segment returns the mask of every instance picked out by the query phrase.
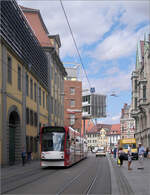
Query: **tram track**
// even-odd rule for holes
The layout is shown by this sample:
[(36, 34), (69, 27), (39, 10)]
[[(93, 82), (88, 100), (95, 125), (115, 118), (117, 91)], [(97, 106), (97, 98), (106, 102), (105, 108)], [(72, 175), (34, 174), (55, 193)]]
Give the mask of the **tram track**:
[(96, 163), (94, 163), (94, 169), (93, 166), (93, 162), (81, 172), (70, 180), (70, 181), (63, 185), (63, 187), (56, 193), (57, 195), (66, 194), (71, 194), (71, 192), (74, 188), (73, 186), (77, 186), (80, 185), (81, 181), (83, 181), (83, 177), (85, 179), (86, 177), (86, 181), (83, 186), (84, 187), (79, 186), (84, 189), (80, 189), (80, 193), (76, 187), (75, 187), (75, 191), (74, 189), (73, 194), (85, 194), (87, 195), (92, 194), (91, 192), (94, 187), (95, 184), (99, 176), (101, 167), (101, 163), (99, 162), (103, 159), (95, 159), (96, 161)]
[(99, 173), (100, 165), (98, 166), (98, 170), (95, 177), (93, 179), (91, 184), (90, 182), (88, 189), (85, 194), (88, 195), (89, 195), (98, 177)]
[(46, 169), (43, 173), (43, 170), (39, 169), (37, 173), (37, 170), (35, 173), (35, 170), (29, 173), (27, 172), (23, 175), (16, 175), (15, 177), (11, 176), (10, 178), (4, 179), (1, 181), (1, 192), (2, 194), (6, 194), (7, 193), (17, 189), (21, 187), (32, 183), (42, 178), (42, 177), (49, 176), (54, 174), (59, 170), (51, 170), (47, 172), (47, 171)]
[(18, 176), (19, 181), (17, 181), (17, 177), (16, 175), (13, 182), (11, 177), (7, 185), (3, 185), (2, 194), (12, 193), (13, 194), (21, 194), (25, 192), (28, 194), (52, 194), (59, 195), (66, 194), (64, 195), (79, 194), (84, 194), (88, 195), (93, 194), (111, 194), (111, 190), (109, 178), (109, 174), (108, 161), (106, 157), (99, 158), (95, 158), (95, 155), (91, 154), (88, 157), (88, 158), (68, 168), (48, 169), (41, 169), (35, 168), (32, 172), (24, 174)]

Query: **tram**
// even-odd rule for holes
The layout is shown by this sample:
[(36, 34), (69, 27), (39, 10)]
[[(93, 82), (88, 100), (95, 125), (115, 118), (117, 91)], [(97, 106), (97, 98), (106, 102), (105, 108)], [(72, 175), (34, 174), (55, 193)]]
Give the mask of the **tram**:
[(41, 159), (40, 163), (41, 167), (55, 166), (68, 167), (78, 162), (87, 157), (88, 148), (87, 145), (87, 141), (84, 137), (80, 136), (79, 132), (70, 127), (52, 126), (45, 126), (40, 129), (40, 135), (41, 155)]

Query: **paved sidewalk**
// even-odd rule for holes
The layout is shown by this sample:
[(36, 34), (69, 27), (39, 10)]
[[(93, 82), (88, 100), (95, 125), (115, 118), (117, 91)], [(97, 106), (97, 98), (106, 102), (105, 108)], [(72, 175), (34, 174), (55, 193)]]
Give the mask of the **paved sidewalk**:
[(33, 161), (31, 160), (30, 162), (26, 162), (24, 166), (23, 167), (21, 163), (19, 164), (14, 165), (10, 166), (4, 167), (1, 168), (1, 179), (6, 179), (10, 177), (17, 176), (15, 175), (20, 175), (24, 173), (29, 172), (32, 170), (35, 170), (40, 168), (40, 161), (38, 160), (33, 160)]
[[(132, 189), (133, 193), (136, 195), (150, 195), (150, 159), (145, 158), (144, 161), (144, 169), (138, 169), (139, 165), (139, 161), (137, 160), (133, 160), (131, 166), (132, 170), (128, 170), (127, 161), (126, 159), (124, 162), (122, 167), (119, 167), (120, 171), (125, 177), (129, 184)], [(112, 164), (118, 167), (116, 160), (115, 158), (114, 160), (112, 156), (111, 158)]]
[(123, 173), (127, 179), (130, 184), (132, 188), (132, 189), (136, 195), (150, 195), (150, 159), (146, 159), (145, 157), (144, 162), (144, 169), (136, 169), (139, 167), (139, 163), (138, 160), (133, 160), (131, 166), (132, 170), (130, 171), (128, 171), (127, 165), (127, 161), (124, 161), (124, 164), (122, 168), (121, 166), (121, 169)]

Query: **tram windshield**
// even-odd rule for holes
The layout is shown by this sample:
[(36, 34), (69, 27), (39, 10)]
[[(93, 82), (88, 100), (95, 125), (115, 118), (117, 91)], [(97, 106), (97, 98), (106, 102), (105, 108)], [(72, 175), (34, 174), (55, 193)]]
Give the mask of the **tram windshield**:
[(42, 151), (64, 151), (64, 146), (65, 132), (47, 131), (49, 132), (46, 132), (42, 133)]

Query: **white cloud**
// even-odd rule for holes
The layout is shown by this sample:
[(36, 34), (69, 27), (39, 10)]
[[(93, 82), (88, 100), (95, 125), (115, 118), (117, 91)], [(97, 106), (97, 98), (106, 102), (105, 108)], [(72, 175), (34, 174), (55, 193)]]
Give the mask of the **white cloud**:
[(90, 79), (91, 82), (94, 87), (95, 85), (96, 91), (96, 93), (105, 94), (111, 93), (114, 89), (117, 90), (118, 93), (122, 91), (127, 91), (131, 89), (131, 73), (129, 72), (125, 72), (121, 71), (116, 75), (108, 75), (107, 77), (95, 79)]
[(115, 66), (114, 66), (110, 67), (110, 68), (106, 70), (105, 75), (109, 75), (107, 76), (117, 74), (119, 72), (119, 68)]
[(114, 116), (110, 116), (108, 113), (108, 116), (106, 118), (100, 119), (97, 120), (98, 123), (111, 124), (119, 124), (120, 122), (121, 113), (118, 114)]
[[(127, 31), (121, 32), (117, 32), (107, 39), (104, 42), (101, 46), (99, 46), (95, 52), (95, 58), (99, 56), (103, 59), (109, 59), (116, 58), (123, 54), (128, 55), (135, 47), (137, 41), (132, 33), (130, 28), (134, 28), (138, 23), (148, 18), (148, 12), (149, 10), (147, 2), (143, 1), (140, 4), (139, 1), (130, 2), (114, 1), (76, 1), (63, 1), (64, 7), (70, 23), (76, 41), (79, 48), (84, 45), (88, 45), (92, 44), (101, 39), (104, 34), (109, 31), (114, 21), (116, 21), (118, 17), (118, 14), (124, 11), (124, 13), (120, 19), (120, 24), (127, 24)], [(42, 0), (37, 2), (33, 1), (18, 1), (20, 4), (25, 6), (39, 9), (50, 34), (59, 34), (62, 44), (60, 51), (62, 57), (75, 55), (77, 54), (75, 48), (74, 44), (72, 40), (66, 20), (59, 1), (46, 1)], [(114, 47), (112, 48), (110, 47), (110, 43)]]
[(116, 116), (114, 116), (110, 119), (112, 119), (112, 121), (116, 121), (120, 120), (121, 114), (120, 114)]
[(100, 44), (98, 46), (95, 50), (95, 51), (90, 52), (90, 55), (98, 60), (111, 60), (116, 59), (122, 57), (126, 57), (132, 54), (132, 52), (136, 50), (136, 48), (137, 44), (141, 37), (143, 40), (144, 36), (144, 33), (149, 31), (149, 27), (145, 27), (136, 33), (131, 31), (119, 30), (115, 32), (110, 36), (107, 38)]

